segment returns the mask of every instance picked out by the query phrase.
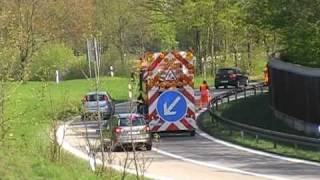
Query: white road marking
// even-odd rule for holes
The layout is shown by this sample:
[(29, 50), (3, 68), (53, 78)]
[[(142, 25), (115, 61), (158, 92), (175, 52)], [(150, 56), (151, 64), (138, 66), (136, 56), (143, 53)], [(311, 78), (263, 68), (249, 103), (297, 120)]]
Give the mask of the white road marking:
[(187, 158), (174, 154), (161, 150), (156, 148), (152, 148), (152, 150), (160, 154), (161, 154), (177, 159), (191, 163), (195, 164), (212, 168), (214, 168), (226, 171), (238, 173), (248, 175), (265, 178), (275, 180), (290, 180), (290, 179), (274, 176), (267, 175), (250, 172), (237, 169), (233, 168), (230, 168), (215, 164), (211, 163), (207, 163), (202, 161), (199, 161)]

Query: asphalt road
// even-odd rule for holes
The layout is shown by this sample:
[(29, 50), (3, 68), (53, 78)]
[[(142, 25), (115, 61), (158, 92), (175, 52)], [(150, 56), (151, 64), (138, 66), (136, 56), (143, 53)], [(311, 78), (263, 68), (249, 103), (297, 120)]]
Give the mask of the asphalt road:
[[(283, 180), (287, 179), (300, 180), (320, 180), (320, 164), (310, 164), (276, 157), (257, 153), (241, 149), (236, 146), (229, 145), (214, 139), (206, 138), (207, 135), (199, 131), (194, 138), (184, 134), (177, 135), (162, 134), (159, 142), (154, 142), (153, 151), (144, 153), (146, 154), (143, 156), (153, 160), (146, 172), (157, 175), (159, 177), (165, 177), (165, 179), (244, 179), (276, 179)], [(75, 120), (69, 127), (66, 136), (66, 140), (71, 144), (81, 150), (85, 151), (86, 142), (84, 137), (85, 131), (85, 124), (79, 120)], [(93, 144), (97, 141), (96, 124), (91, 122), (86, 125), (88, 129), (88, 133)], [(127, 112), (130, 106), (127, 102), (116, 106), (116, 112)], [(116, 161), (120, 163), (119, 159), (123, 159), (124, 153), (116, 153)], [(216, 95), (224, 92), (226, 90), (217, 90), (213, 93)]]

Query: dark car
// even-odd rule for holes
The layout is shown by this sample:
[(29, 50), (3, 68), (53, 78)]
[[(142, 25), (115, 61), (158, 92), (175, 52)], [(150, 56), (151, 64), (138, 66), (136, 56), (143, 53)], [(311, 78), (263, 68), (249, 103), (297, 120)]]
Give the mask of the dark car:
[(239, 69), (237, 68), (221, 68), (220, 70), (219, 68), (217, 75), (216, 73), (215, 82), (215, 86), (217, 90), (220, 86), (224, 86), (224, 88), (227, 88), (230, 84), (230, 86), (234, 86), (238, 88), (238, 87), (243, 86), (247, 86), (249, 83), (248, 77)]

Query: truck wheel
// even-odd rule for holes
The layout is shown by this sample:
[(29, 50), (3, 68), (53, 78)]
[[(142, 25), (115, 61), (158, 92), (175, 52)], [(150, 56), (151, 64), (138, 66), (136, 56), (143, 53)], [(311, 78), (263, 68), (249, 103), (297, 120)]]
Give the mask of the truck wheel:
[(193, 137), (195, 136), (195, 130), (194, 130), (190, 132), (190, 136)]

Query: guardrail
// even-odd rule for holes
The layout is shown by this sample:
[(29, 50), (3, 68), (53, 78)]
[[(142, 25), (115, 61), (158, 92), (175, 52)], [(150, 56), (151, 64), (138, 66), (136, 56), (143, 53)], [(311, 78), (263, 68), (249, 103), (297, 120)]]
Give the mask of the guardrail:
[(265, 88), (263, 84), (259, 84), (251, 86), (232, 90), (225, 93), (219, 95), (215, 97), (209, 102), (208, 109), (212, 117), (213, 117), (218, 121), (229, 128), (229, 129), (236, 130), (240, 131), (241, 136), (243, 137), (245, 133), (255, 136), (257, 142), (260, 136), (273, 141), (275, 149), (277, 146), (277, 142), (292, 143), (296, 149), (298, 145), (302, 145), (312, 147), (320, 148), (320, 141), (319, 139), (301, 136), (290, 134), (274, 131), (256, 127), (240, 123), (220, 116), (214, 111), (219, 109), (219, 105), (225, 101), (225, 98), (229, 102), (233, 97), (233, 100), (237, 100), (239, 98), (245, 98), (254, 95), (261, 94), (265, 92)]

